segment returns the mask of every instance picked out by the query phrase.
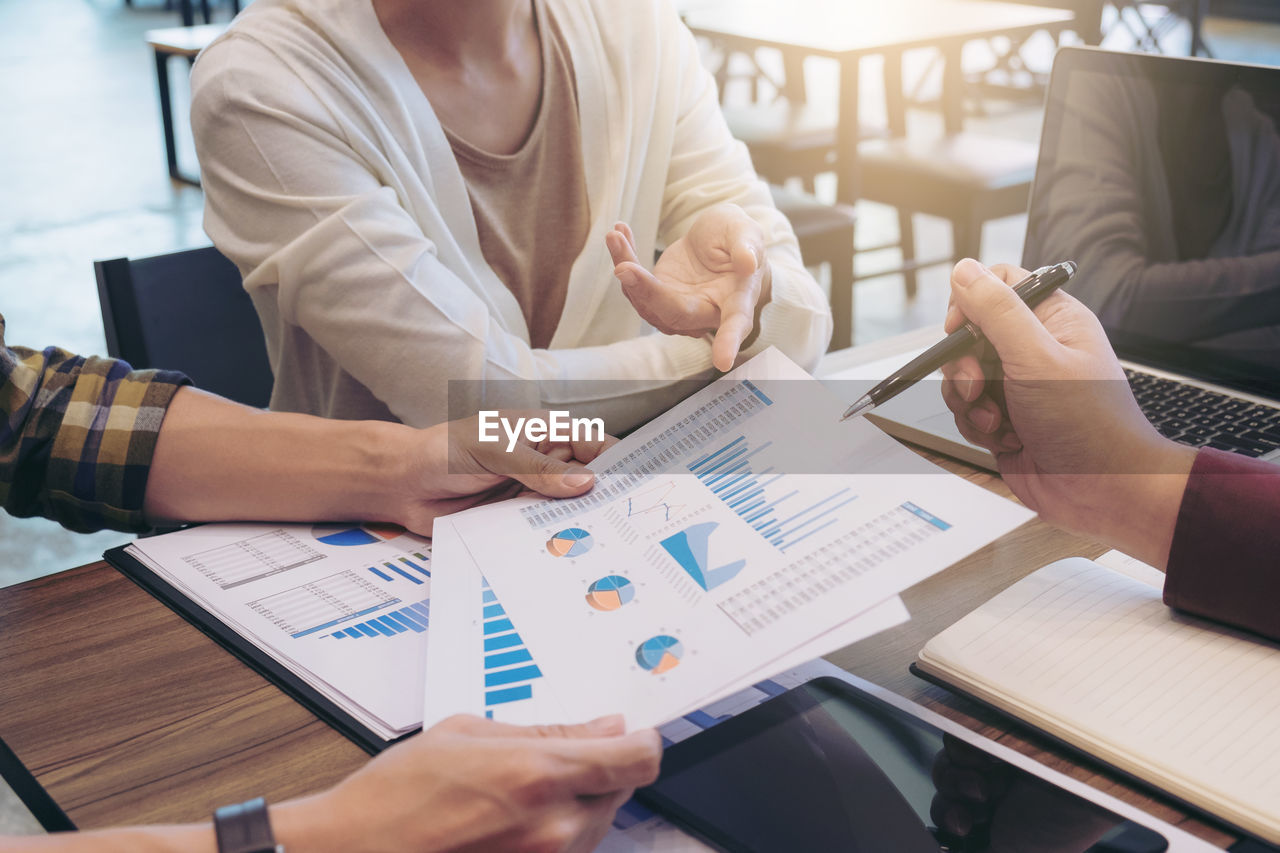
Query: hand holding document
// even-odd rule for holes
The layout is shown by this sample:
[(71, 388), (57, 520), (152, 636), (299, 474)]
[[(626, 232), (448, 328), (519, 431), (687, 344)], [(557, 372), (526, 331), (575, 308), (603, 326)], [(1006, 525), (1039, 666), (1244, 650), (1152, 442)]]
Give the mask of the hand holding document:
[[(584, 497), (559, 501), (524, 498), (458, 513), (437, 525), (435, 607), (427, 680), (427, 724), (454, 710), (482, 710), (513, 722), (572, 722), (622, 710), (632, 725), (654, 725), (673, 719), (767, 675), (845, 645), (902, 620), (897, 594), (1019, 525), (1030, 512), (931, 465), (863, 421), (838, 422), (844, 404), (774, 349), (704, 389), (596, 459), (597, 486)], [(454, 594), (471, 599), (471, 604), (455, 605)]]

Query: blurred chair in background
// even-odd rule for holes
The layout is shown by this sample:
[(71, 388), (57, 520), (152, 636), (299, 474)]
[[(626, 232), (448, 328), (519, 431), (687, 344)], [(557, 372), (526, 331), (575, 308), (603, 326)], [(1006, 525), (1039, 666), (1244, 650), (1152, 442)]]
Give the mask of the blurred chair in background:
[(128, 361), (135, 368), (162, 368), (182, 371), (198, 387), (254, 407), (268, 406), (273, 380), (259, 320), (236, 267), (213, 246), (134, 260), (123, 258), (94, 262), (108, 355)]

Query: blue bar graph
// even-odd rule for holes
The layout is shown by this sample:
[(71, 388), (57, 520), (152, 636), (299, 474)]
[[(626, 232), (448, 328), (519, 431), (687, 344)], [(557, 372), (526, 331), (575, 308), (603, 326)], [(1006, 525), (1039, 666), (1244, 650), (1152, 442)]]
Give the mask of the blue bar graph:
[(421, 585), (425, 582), (420, 578), (410, 574), (408, 572), (391, 562), (385, 562), (383, 566), (407, 580), (417, 585)]
[(486, 637), (484, 641), (484, 650), (486, 652), (523, 645), (523, 642), (517, 632), (510, 633), (498, 636)]
[(818, 498), (811, 482), (789, 487), (795, 479), (774, 471), (772, 466), (757, 467), (759, 461), (753, 458), (769, 449), (773, 442), (766, 442), (754, 447), (741, 435), (686, 466), (710, 491), (779, 551), (783, 551), (836, 523), (839, 519), (832, 514), (858, 498), (847, 487)]
[[(385, 604), (379, 604), (359, 612), (343, 616), (339, 618), (328, 621), (324, 623), (290, 635), (296, 639), (325, 630), (353, 618), (357, 618), (382, 609), (388, 605)], [(392, 600), (392, 604), (397, 603), (397, 600)]]
[(526, 666), (510, 669), (486, 672), (485, 681), (485, 686), (489, 687), (527, 681), (540, 677), (542, 673), (536, 665), (532, 664)]
[[(327, 635), (335, 639), (353, 638), (360, 639), (389, 637), (404, 633), (422, 634), (427, 632), (429, 623), (429, 600), (409, 604), (394, 599), (389, 606), (403, 605), (380, 616)], [(380, 605), (356, 616), (365, 615), (370, 612), (385, 610), (389, 605)], [(333, 625), (323, 625), (311, 630), (320, 630)]]
[(532, 687), (528, 684), (485, 692), (485, 705), (489, 707), (532, 698)]
[(416, 562), (411, 560), (406, 557), (399, 557), (400, 561), (416, 571), (429, 578), (431, 577), (431, 572), (421, 565)]
[(486, 580), (482, 595), (484, 667), (484, 701), (487, 717), (492, 717), (495, 706), (528, 700), (533, 697), (533, 682), (544, 676)]
[(532, 660), (532, 655), (525, 649), (518, 650), (485, 655), (485, 667), (490, 669), (520, 663), (524, 663)]

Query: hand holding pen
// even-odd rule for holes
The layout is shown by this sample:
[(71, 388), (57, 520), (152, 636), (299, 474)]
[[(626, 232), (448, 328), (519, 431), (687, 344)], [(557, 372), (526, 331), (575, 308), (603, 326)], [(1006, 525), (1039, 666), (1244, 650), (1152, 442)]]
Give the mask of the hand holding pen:
[(1160, 568), (1165, 563), (1183, 491), (1197, 450), (1164, 439), (1141, 412), (1100, 322), (1083, 304), (1065, 292), (1053, 294), (1034, 312), (1016, 297), (1009, 285), (1026, 275), (1020, 268), (997, 265), (989, 269), (966, 259), (955, 266), (951, 284), (954, 311), (948, 325), (967, 319), (984, 332), (986, 353), (966, 352), (943, 366), (942, 395), (963, 438), (992, 452), (1005, 485), (1047, 522), (1087, 535)]
[[(840, 420), (845, 420), (867, 412), (895, 397), (984, 339), (981, 330), (971, 322), (966, 323), (877, 385), (848, 407)], [(1014, 285), (1013, 291), (1028, 307), (1033, 308), (1071, 279), (1078, 269), (1074, 262), (1068, 261), (1038, 269)]]

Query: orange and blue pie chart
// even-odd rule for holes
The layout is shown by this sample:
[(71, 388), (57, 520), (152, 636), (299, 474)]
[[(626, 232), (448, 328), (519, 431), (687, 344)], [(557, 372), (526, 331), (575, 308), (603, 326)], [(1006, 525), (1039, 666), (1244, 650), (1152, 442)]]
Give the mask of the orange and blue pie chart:
[(313, 526), (311, 533), (316, 540), (328, 545), (345, 547), (367, 545), (392, 540), (404, 534), (405, 530), (397, 525), (385, 524), (322, 524)]
[(587, 603), (596, 610), (603, 611), (616, 611), (633, 600), (635, 596), (635, 587), (631, 581), (624, 576), (616, 575), (611, 575), (593, 582), (589, 587), (586, 596)]
[(591, 534), (586, 530), (579, 528), (567, 528), (554, 534), (548, 541), (546, 546), (549, 553), (557, 557), (578, 557), (583, 555), (591, 549), (593, 542)]
[(675, 668), (679, 663), (684, 653), (683, 645), (677, 638), (667, 635), (658, 635), (647, 640), (638, 647), (635, 655), (637, 662), (642, 668), (655, 674), (662, 674)]

